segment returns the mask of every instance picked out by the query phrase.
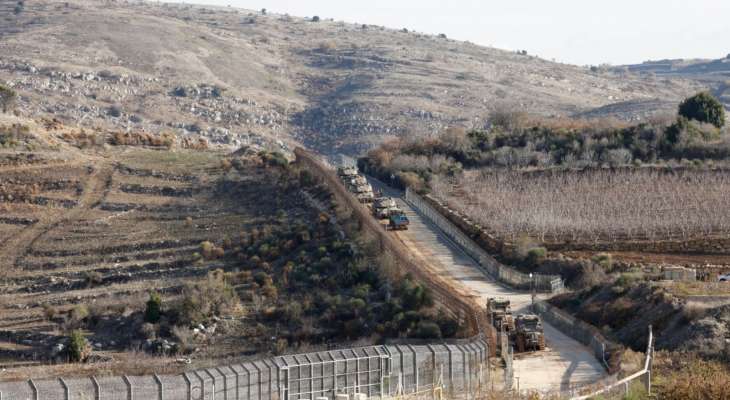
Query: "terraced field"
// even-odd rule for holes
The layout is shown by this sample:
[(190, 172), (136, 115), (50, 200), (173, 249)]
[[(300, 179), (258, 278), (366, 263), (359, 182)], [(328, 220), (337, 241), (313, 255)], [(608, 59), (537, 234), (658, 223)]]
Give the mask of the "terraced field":
[[(128, 148), (100, 156), (91, 155), (77, 163), (55, 163), (50, 159), (30, 164), (0, 166), (0, 242), (0, 366), (31, 365), (53, 360), (53, 348), (70, 329), (75, 311), (81, 304), (89, 310), (87, 319), (94, 319), (88, 338), (95, 348), (95, 359), (103, 361), (124, 359), (130, 349), (140, 348), (139, 321), (130, 316), (142, 309), (151, 289), (161, 293), (165, 302), (176, 297), (185, 283), (203, 277), (215, 268), (230, 271), (238, 266), (228, 258), (205, 260), (198, 255), (202, 242), (220, 243), (227, 238), (238, 238), (242, 232), (272, 221), (280, 207), (285, 207), (290, 218), (312, 213), (297, 197), (276, 199), (276, 182), (261, 169), (252, 168), (244, 174), (221, 169), (222, 154), (211, 152), (172, 152)], [(238, 341), (206, 349), (213, 356), (234, 356), (253, 351), (242, 335)], [(269, 201), (260, 201), (263, 194)]]

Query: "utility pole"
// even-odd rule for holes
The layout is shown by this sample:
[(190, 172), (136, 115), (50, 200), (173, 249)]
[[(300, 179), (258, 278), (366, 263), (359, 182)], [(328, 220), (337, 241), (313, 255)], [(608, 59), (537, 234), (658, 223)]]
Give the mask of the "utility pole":
[(532, 273), (529, 274), (531, 286), (531, 304), (533, 312), (534, 312), (536, 294), (535, 279), (535, 278)]

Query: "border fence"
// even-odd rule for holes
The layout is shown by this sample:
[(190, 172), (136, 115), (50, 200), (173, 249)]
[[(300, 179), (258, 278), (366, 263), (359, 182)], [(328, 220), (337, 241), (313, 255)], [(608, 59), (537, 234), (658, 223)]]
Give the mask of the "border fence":
[[(645, 364), (642, 370), (623, 379), (617, 380), (617, 372), (623, 347), (605, 338), (598, 329), (569, 315), (544, 301), (536, 300), (533, 305), (535, 312), (541, 315), (543, 319), (567, 335), (591, 348), (596, 358), (601, 361), (609, 374), (607, 378), (595, 383), (566, 389), (554, 394), (558, 398), (567, 398), (573, 400), (584, 400), (596, 397), (611, 399), (624, 398), (638, 388), (646, 393), (651, 393), (651, 364), (653, 357), (653, 336), (650, 326)], [(534, 281), (527, 275), (499, 263), (450, 221), (436, 210), (423, 198), (407, 187), (406, 192), (406, 201), (438, 227), (452, 240), (474, 259), (492, 276), (500, 281), (516, 288), (529, 289), (534, 284), (535, 289), (551, 293), (558, 293), (565, 290), (563, 281), (559, 276), (545, 275), (533, 275)], [(513, 371), (513, 351), (498, 335), (497, 347), (505, 364), (505, 390), (510, 391), (512, 387)]]
[[(651, 385), (652, 367), (654, 356), (654, 339), (651, 325), (649, 327), (649, 333), (643, 368), (639, 371), (615, 382), (587, 392), (585, 389), (579, 391), (580, 395), (571, 394), (570, 400), (605, 399), (625, 399), (638, 392), (644, 394), (649, 398), (652, 398)], [(594, 387), (601, 385), (593, 385)]]
[(478, 304), (474, 299), (458, 295), (457, 291), (442, 277), (424, 271), (408, 249), (391, 235), (387, 234), (383, 228), (371, 215), (365, 206), (357, 201), (343, 185), (337, 177), (334, 170), (328, 168), (315, 156), (303, 149), (297, 148), (295, 152), (297, 162), (316, 178), (326, 184), (331, 191), (337, 203), (350, 210), (359, 223), (361, 229), (376, 238), (379, 248), (383, 253), (391, 256), (400, 269), (409, 273), (416, 279), (427, 286), (434, 295), (434, 299), (456, 316), (463, 317), (473, 335), (482, 334), (489, 345), (490, 355), (495, 355), (496, 347), (496, 331), (487, 318), (482, 305)]
[(500, 263), (485, 251), (455, 225), (435, 209), (424, 199), (411, 189), (407, 187), (405, 197), (406, 201), (440, 229), (451, 239), (455, 242), (494, 278), (512, 287), (529, 290), (533, 288), (543, 292), (558, 293), (564, 290), (564, 284), (562, 279), (559, 275), (529, 274), (523, 273)]
[(473, 396), (489, 387), (489, 355), (487, 343), (480, 336), (466, 340), (447, 341), (433, 344), (404, 344), (375, 346), (282, 356), (227, 366), (203, 369), (170, 376), (125, 376), (60, 379), (0, 383), (0, 400), (68, 400), (72, 399), (115, 400), (290, 400), (326, 398), (334, 399), (337, 394), (363, 394), (370, 398), (382, 398), (416, 393), (437, 388), (452, 393), (464, 393)]
[(587, 323), (577, 319), (544, 301), (540, 300), (536, 300), (532, 306), (535, 313), (539, 314), (543, 319), (572, 338), (591, 348), (594, 354), (595, 358), (602, 362), (604, 366), (609, 373), (615, 373), (619, 364), (619, 356), (624, 347), (609, 340), (595, 327)]

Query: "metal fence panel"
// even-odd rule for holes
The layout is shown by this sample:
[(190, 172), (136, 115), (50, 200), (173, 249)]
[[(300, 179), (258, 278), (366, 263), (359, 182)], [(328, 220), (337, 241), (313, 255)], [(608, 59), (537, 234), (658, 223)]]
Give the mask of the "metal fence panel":
[(405, 200), (423, 215), (463, 249), (468, 254), (488, 273), (495, 278), (514, 287), (528, 289), (533, 285), (538, 290), (556, 293), (563, 290), (563, 282), (560, 276), (552, 275), (534, 274), (530, 276), (500, 263), (496, 260), (465, 234), (460, 229), (434, 208), (423, 198), (407, 187)]

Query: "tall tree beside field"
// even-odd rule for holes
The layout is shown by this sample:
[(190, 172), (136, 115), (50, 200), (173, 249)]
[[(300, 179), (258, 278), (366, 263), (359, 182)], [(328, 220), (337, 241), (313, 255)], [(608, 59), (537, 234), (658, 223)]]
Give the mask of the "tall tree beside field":
[(683, 101), (679, 107), (679, 115), (686, 117), (688, 119), (708, 123), (720, 128), (725, 125), (725, 113), (724, 106), (713, 96), (708, 92), (701, 92)]
[(7, 86), (0, 85), (0, 107), (3, 113), (7, 113), (13, 106), (17, 97), (16, 92), (10, 88), (6, 87)]

